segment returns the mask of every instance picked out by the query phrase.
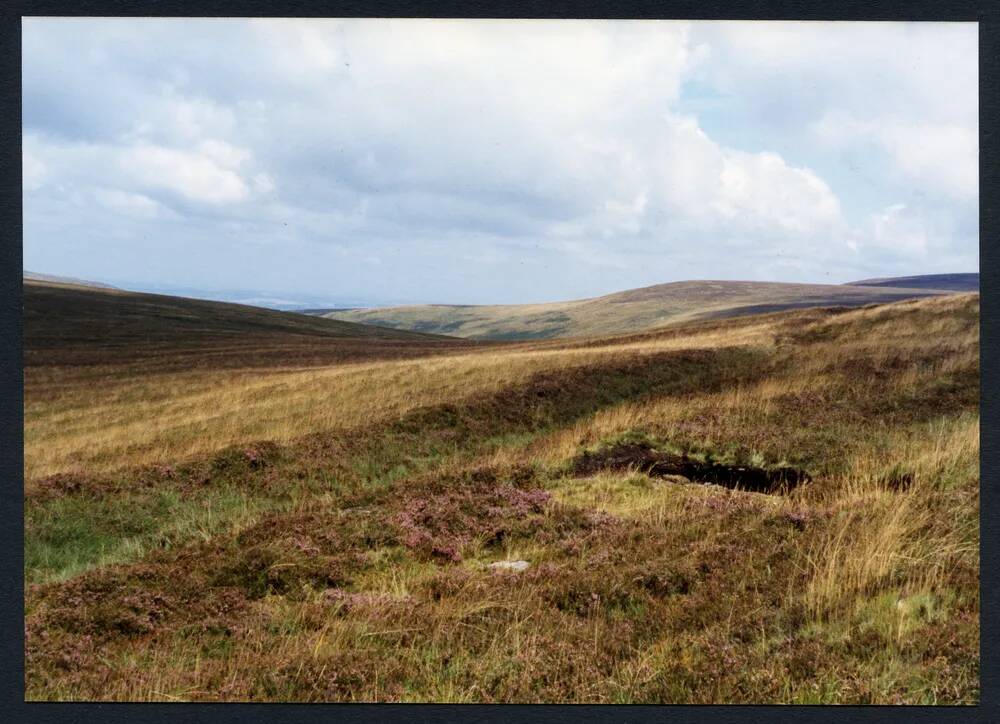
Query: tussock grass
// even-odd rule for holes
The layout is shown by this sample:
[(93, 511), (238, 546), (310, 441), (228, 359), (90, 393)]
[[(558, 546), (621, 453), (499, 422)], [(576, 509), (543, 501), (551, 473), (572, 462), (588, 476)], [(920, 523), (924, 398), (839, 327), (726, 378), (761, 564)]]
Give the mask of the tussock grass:
[(845, 602), (852, 603), (860, 596), (894, 584), (906, 582), (910, 579), (909, 570), (927, 560), (926, 542), (919, 539), (918, 534), (929, 522), (930, 513), (917, 502), (915, 495), (897, 496), (883, 493), (879, 495), (870, 495), (859, 501), (864, 507), (854, 507), (839, 511), (837, 523), (808, 560), (813, 572), (805, 592), (805, 599), (813, 615), (821, 618), (827, 616)]

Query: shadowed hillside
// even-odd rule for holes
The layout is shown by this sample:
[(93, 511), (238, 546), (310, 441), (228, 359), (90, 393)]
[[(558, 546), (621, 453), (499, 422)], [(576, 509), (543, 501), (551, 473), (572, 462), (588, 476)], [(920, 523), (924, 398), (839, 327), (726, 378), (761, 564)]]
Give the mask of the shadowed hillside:
[(959, 273), (957, 274), (944, 274), (872, 279), (850, 282), (849, 285), (858, 286), (913, 288), (954, 291), (958, 292), (979, 292), (979, 273)]
[(385, 327), (451, 335), (475, 339), (520, 340), (619, 334), (648, 329), (679, 321), (744, 315), (818, 306), (859, 306), (946, 293), (942, 290), (865, 286), (716, 281), (691, 281), (662, 284), (584, 300), (539, 304), (505, 305), (429, 305), (368, 309), (322, 311), (323, 316)]
[[(446, 346), (463, 346), (466, 342), (406, 331), (372, 327), (359, 324), (235, 304), (28, 280), (24, 282), (24, 329), (26, 365), (108, 364), (136, 360), (184, 365), (225, 364), (225, 358), (233, 358), (236, 365), (302, 363), (308, 358), (317, 362), (377, 356), (411, 356)], [(183, 361), (178, 354), (185, 351), (192, 356)]]

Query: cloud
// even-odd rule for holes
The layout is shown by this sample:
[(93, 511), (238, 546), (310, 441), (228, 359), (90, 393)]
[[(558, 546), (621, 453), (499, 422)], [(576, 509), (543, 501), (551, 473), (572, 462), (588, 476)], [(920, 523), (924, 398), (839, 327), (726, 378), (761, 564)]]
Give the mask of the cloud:
[(870, 232), (867, 236), (868, 244), (888, 249), (897, 254), (912, 254), (925, 255), (928, 249), (928, 236), (927, 231), (919, 216), (904, 204), (893, 204), (870, 218)]
[(728, 94), (759, 115), (769, 115), (783, 127), (799, 125), (803, 119), (820, 117), (829, 109), (865, 111), (868, 117), (895, 115), (932, 121), (973, 122), (978, 116), (978, 29), (975, 23), (884, 22), (791, 22), (705, 23), (693, 25), (695, 41), (712, 46), (712, 62), (699, 65), (697, 74), (720, 93)]
[(240, 202), (248, 198), (251, 190), (237, 172), (219, 161), (218, 157), (210, 154), (171, 149), (147, 144), (139, 144), (120, 151), (118, 162), (121, 172), (145, 188), (166, 190), (191, 201), (213, 204)]
[(790, 167), (779, 155), (765, 152), (756, 154), (730, 152), (726, 156), (721, 176), (721, 193), (712, 206), (724, 217), (731, 220), (755, 219), (758, 225), (791, 233), (808, 234), (840, 221), (839, 202), (825, 182), (808, 169)]
[(975, 203), (978, 199), (978, 139), (975, 127), (950, 124), (929, 124), (891, 118), (864, 120), (843, 112), (828, 112), (811, 127), (818, 140), (835, 148), (852, 148), (872, 143), (890, 158), (895, 173), (903, 177), (904, 182), (913, 182), (926, 192), (935, 192), (964, 202)]
[(142, 194), (122, 191), (115, 189), (96, 188), (92, 190), (94, 199), (100, 204), (116, 213), (143, 218), (159, 218), (162, 214), (167, 213), (163, 206), (154, 200)]
[(699, 25), (698, 41), (710, 43), (716, 52), (712, 61), (696, 68), (700, 79), (728, 98), (737, 121), (761, 127), (762, 137), (786, 149), (808, 153), (812, 144), (820, 143), (828, 154), (848, 152), (851, 171), (876, 178), (899, 196), (916, 192), (931, 198), (944, 197), (964, 203), (974, 203), (978, 196), (978, 37), (975, 23), (850, 23), (776, 22), (756, 24), (752, 30), (738, 22)]
[[(122, 262), (98, 228), (145, 248), (144, 263), (185, 276), (177, 284), (246, 287), (238, 277), (249, 269), (269, 289), (474, 301), (527, 301), (533, 296), (581, 296), (684, 277), (849, 278), (860, 267), (930, 265), (929, 252), (964, 260), (976, 243), (976, 92), (966, 73), (941, 70), (942, 60), (975, 73), (975, 34), (964, 28), (909, 28), (904, 24), (838, 25), (593, 21), (26, 19), (24, 25), (25, 257), (39, 267), (60, 257), (100, 272)], [(180, 238), (199, 244), (201, 265), (174, 265)], [(141, 277), (152, 267), (138, 265), (115, 275)], [(85, 212), (72, 198), (99, 200)], [(866, 195), (855, 190), (860, 177), (870, 179)], [(892, 234), (909, 240), (892, 248)]]
[(43, 184), (46, 174), (46, 168), (43, 162), (33, 153), (31, 148), (25, 147), (22, 152), (22, 181), (24, 189), (29, 192), (38, 190)]
[(265, 172), (253, 172), (252, 152), (210, 138), (189, 149), (170, 148), (144, 142), (124, 143), (120, 145), (64, 142), (28, 134), (25, 138), (24, 163), (28, 178), (24, 191), (34, 193), (56, 186), (55, 193), (63, 193), (68, 188), (101, 190), (116, 187), (126, 196), (132, 188), (134, 196), (146, 194), (161, 195), (160, 204), (183, 202), (215, 206), (244, 202), (274, 192), (275, 184)]

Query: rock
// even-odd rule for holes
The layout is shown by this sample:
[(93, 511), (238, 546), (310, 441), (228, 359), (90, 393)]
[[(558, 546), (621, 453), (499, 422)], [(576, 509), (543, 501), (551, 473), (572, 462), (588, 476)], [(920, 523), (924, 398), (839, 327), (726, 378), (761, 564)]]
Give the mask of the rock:
[(514, 561), (498, 561), (488, 565), (488, 567), (493, 570), (509, 570), (519, 572), (524, 570), (531, 566), (529, 562), (522, 560), (516, 560)]
[(678, 484), (690, 484), (692, 481), (688, 478), (682, 475), (668, 474), (652, 479), (655, 481)]

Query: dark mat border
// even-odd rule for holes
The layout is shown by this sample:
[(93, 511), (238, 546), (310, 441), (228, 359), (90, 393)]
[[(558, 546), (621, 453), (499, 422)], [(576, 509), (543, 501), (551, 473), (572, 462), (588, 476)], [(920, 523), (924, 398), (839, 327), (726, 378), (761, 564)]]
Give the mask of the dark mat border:
[[(282, 721), (522, 721), (733, 722), (756, 721), (879, 721), (905, 718), (909, 722), (1000, 721), (1000, 697), (997, 662), (998, 532), (1000, 498), (997, 477), (1000, 431), (998, 412), (1000, 349), (997, 330), (1000, 276), (1000, 164), (997, 122), (1000, 94), (1000, 3), (944, 0), (849, 0), (836, 3), (811, 0), (697, 1), (610, 0), (517, 2), (457, 2), (453, 0), (392, 0), (324, 2), (316, 0), (218, 0), (210, 4), (188, 0), (77, 0), (17, 0), (5, 4), (0, 17), (0, 334), (0, 560), (0, 614), (3, 623), (0, 656), (0, 718), (11, 721), (185, 722), (206, 720), (247, 723)], [(982, 701), (979, 707), (954, 707), (582, 706), (213, 704), (26, 704), (23, 699), (23, 438), (21, 114), (21, 16), (93, 16), (470, 17), (526, 17), (976, 21), (980, 22), (980, 230), (982, 405), (981, 449)]]

